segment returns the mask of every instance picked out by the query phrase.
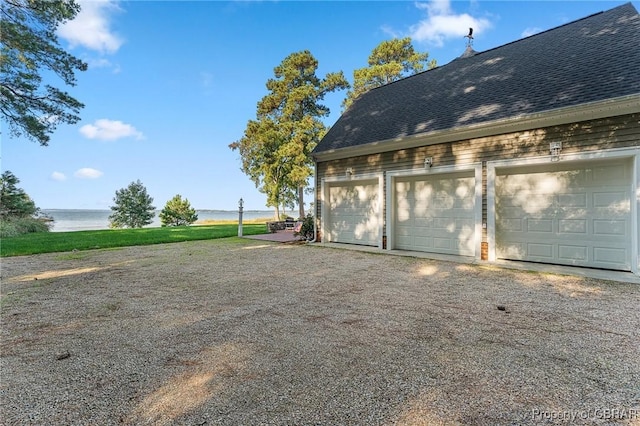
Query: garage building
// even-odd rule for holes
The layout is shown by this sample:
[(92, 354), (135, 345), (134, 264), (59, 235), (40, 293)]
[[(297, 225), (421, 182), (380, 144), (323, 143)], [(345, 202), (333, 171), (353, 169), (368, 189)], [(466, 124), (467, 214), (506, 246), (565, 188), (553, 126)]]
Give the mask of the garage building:
[(636, 9), (629, 3), (487, 51), (477, 52), (470, 47), (458, 59), (441, 66), (366, 92), (334, 124), (313, 152), (316, 163), (316, 212), (319, 241), (371, 246), (386, 250), (400, 250), (452, 255), (487, 261), (511, 260), (639, 272), (640, 206), (640, 18)]

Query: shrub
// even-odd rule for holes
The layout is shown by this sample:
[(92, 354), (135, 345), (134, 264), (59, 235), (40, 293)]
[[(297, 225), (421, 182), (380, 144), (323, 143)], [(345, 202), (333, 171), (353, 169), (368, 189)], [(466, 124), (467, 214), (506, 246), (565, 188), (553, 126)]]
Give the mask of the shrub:
[(195, 210), (191, 206), (187, 198), (184, 199), (178, 194), (168, 201), (162, 211), (160, 212), (161, 226), (180, 226), (189, 225), (197, 221), (198, 217)]
[(0, 219), (0, 238), (12, 237), (28, 233), (43, 232), (48, 232), (50, 229), (50, 222), (44, 220), (40, 218), (28, 217), (7, 217)]
[(300, 231), (294, 234), (300, 236), (305, 240), (310, 241), (314, 239), (314, 224), (315, 218), (310, 213), (303, 219)]
[(36, 208), (35, 204), (27, 194), (20, 188), (16, 186), (20, 181), (11, 171), (4, 171), (0, 177), (0, 215), (4, 218), (11, 217), (9, 218), (26, 217), (37, 214), (38, 209)]

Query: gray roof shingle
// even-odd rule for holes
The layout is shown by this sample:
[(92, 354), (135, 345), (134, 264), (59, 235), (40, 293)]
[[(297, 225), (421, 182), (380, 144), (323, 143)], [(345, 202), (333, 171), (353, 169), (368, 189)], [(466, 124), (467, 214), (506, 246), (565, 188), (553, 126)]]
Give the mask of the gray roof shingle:
[(448, 64), (369, 91), (356, 100), (331, 128), (315, 149), (316, 153), (431, 132), (458, 128), (624, 96), (640, 94), (640, 17), (631, 2), (617, 7), (469, 57), (456, 59)]

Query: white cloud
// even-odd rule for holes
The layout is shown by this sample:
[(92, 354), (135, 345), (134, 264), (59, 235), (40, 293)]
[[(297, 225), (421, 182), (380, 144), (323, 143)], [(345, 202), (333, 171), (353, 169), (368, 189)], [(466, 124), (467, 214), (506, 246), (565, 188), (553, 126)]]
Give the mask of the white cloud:
[(55, 171), (51, 174), (50, 178), (53, 180), (58, 181), (65, 181), (67, 178), (64, 173), (58, 172), (59, 171)]
[(111, 61), (105, 58), (93, 58), (85, 61), (88, 65), (89, 69), (106, 68), (113, 68), (114, 66)]
[(401, 38), (405, 36), (404, 34), (387, 25), (382, 25), (381, 29), (384, 33), (388, 35), (392, 38)]
[(81, 179), (96, 179), (102, 176), (103, 174), (104, 173), (96, 169), (90, 168), (81, 168), (74, 173), (74, 177)]
[(99, 58), (97, 59), (91, 59), (87, 61), (89, 68), (107, 68), (112, 66), (112, 63), (108, 60), (104, 58)]
[(418, 9), (426, 10), (427, 14), (427, 18), (410, 27), (410, 35), (413, 40), (427, 42), (439, 47), (443, 45), (446, 39), (461, 38), (468, 34), (469, 28), (473, 28), (475, 35), (479, 34), (486, 30), (492, 26), (491, 22), (487, 19), (474, 17), (466, 13), (460, 14), (456, 14), (451, 8), (451, 4), (450, 0), (433, 0), (426, 3), (415, 3)]
[(450, 15), (451, 11), (450, 0), (432, 0), (426, 3), (416, 3), (416, 7), (420, 9), (425, 9), (429, 11), (429, 15)]
[(58, 35), (69, 42), (71, 48), (78, 46), (82, 46), (103, 53), (115, 53), (124, 42), (117, 34), (113, 33), (110, 27), (110, 20), (112, 13), (121, 10), (116, 0), (84, 0), (79, 2), (81, 9), (77, 16), (72, 20), (67, 22), (59, 27), (58, 31)]
[(521, 34), (521, 38), (525, 38), (543, 31), (541, 28), (535, 27), (528, 27), (530, 28), (526, 28)]
[(115, 140), (127, 137), (134, 137), (139, 140), (143, 139), (144, 135), (133, 126), (116, 120), (102, 119), (98, 119), (92, 124), (88, 124), (83, 126), (79, 129), (80, 133), (89, 139), (110, 140)]
[(118, 64), (114, 64), (106, 58), (89, 58), (84, 61), (87, 62), (89, 69), (97, 69), (102, 68), (111, 69), (113, 74), (117, 74), (122, 70)]

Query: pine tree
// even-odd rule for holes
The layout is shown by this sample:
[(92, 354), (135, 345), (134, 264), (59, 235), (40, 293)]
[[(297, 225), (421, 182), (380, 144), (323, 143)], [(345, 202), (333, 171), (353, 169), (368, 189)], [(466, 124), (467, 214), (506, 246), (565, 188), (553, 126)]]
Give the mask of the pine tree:
[(189, 225), (197, 221), (198, 217), (195, 210), (191, 206), (187, 198), (184, 199), (178, 194), (168, 201), (162, 211), (160, 212), (161, 226), (180, 226)]
[(20, 180), (10, 171), (4, 171), (0, 177), (0, 217), (28, 217), (36, 214), (38, 210), (29, 196), (25, 193), (23, 189), (16, 187)]
[(87, 64), (63, 50), (58, 43), (56, 30), (59, 25), (74, 18), (80, 10), (80, 6), (73, 0), (3, 0), (0, 4), (0, 116), (8, 125), (10, 135), (17, 136), (24, 135), (44, 146), (48, 145), (50, 135), (60, 123), (74, 124), (80, 120), (78, 113), (84, 105), (64, 91), (43, 82), (43, 76), (57, 76), (65, 85), (72, 86), (76, 84), (75, 70), (86, 71)]
[(348, 91), (342, 105), (345, 110), (361, 95), (371, 89), (385, 85), (410, 75), (423, 71), (426, 63), (429, 70), (436, 67), (436, 61), (432, 60), (427, 63), (428, 53), (420, 53), (416, 52), (409, 37), (384, 41), (374, 48), (368, 59), (368, 67), (357, 69), (353, 72), (354, 81), (352, 89)]
[(274, 78), (268, 80), (266, 84), (269, 93), (258, 102), (256, 120), (250, 120), (241, 139), (229, 145), (231, 149), (239, 149), (243, 172), (248, 175), (260, 190), (267, 195), (267, 205), (275, 208), (275, 215), (278, 220), (280, 206), (290, 206), (296, 201), (300, 209), (300, 217), (304, 217), (304, 190), (313, 172), (311, 152), (326, 132), (326, 128), (320, 119), (329, 115), (329, 109), (321, 103), (327, 93), (348, 88), (348, 84), (342, 72), (329, 73), (323, 78), (317, 77), (318, 62), (310, 52), (305, 50), (291, 54), (284, 59), (281, 64), (274, 68)]
[(140, 228), (151, 223), (155, 215), (155, 208), (152, 204), (153, 198), (148, 195), (146, 189), (140, 180), (135, 181), (137, 182), (132, 182), (128, 187), (117, 190), (114, 199), (115, 205), (110, 207), (113, 213), (109, 217), (110, 227), (115, 228)]
[(25, 191), (17, 186), (20, 181), (11, 171), (4, 171), (0, 177), (0, 238), (10, 237), (28, 233), (49, 231), (52, 223), (52, 219), (42, 213)]

